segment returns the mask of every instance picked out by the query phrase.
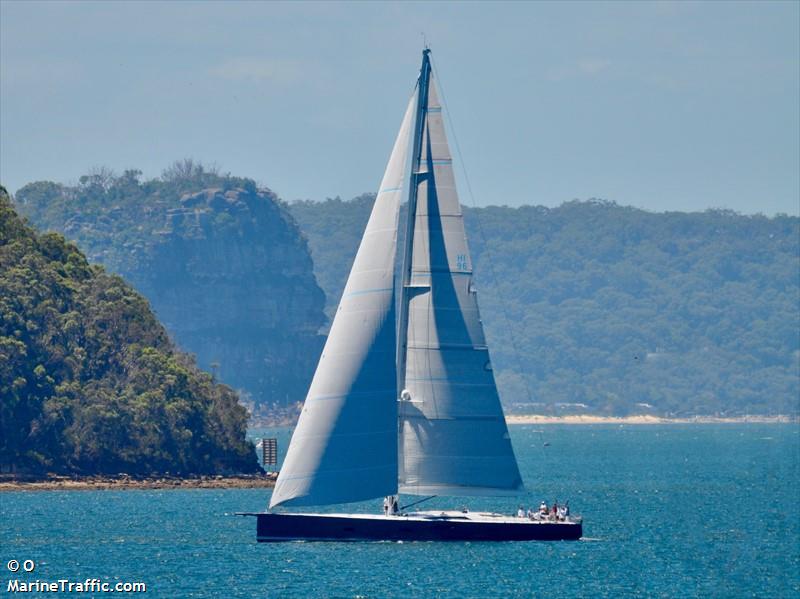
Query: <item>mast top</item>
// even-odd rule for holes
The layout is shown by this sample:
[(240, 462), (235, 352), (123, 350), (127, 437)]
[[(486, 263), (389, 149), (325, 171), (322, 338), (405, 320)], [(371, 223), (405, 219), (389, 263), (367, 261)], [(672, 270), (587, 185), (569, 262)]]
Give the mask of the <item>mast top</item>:
[[(421, 93), (419, 97), (419, 101), (418, 108), (422, 109), (427, 107), (427, 88), (431, 70), (431, 65), (430, 56), (431, 50), (426, 44), (422, 53), (422, 63), (420, 71), (420, 77), (418, 81)], [(421, 109), (418, 113), (418, 121), (421, 121), (423, 111)], [(419, 134), (420, 130), (417, 130), (417, 134)]]

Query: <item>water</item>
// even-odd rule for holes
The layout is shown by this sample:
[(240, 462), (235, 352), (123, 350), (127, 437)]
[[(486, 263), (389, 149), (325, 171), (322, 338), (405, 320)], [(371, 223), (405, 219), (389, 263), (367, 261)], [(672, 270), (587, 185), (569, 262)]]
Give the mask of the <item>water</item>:
[[(37, 564), (35, 573), (15, 576), (21, 580), (97, 579), (146, 582), (149, 596), (192, 597), (621, 597), (800, 597), (800, 428), (796, 425), (747, 425), (675, 425), (641, 426), (583, 425), (512, 426), (510, 431), (530, 494), (522, 499), (526, 506), (568, 498), (573, 512), (585, 515), (585, 541), (546, 543), (254, 543), (255, 519), (234, 517), (232, 512), (261, 510), (268, 501), (268, 490), (205, 490), (23, 492), (0, 493), (0, 556), (4, 574), (8, 559), (33, 559)], [(470, 508), (514, 512), (520, 500), (484, 499), (469, 501)], [(431, 508), (461, 506), (461, 500), (436, 499), (425, 505)], [(360, 511), (380, 510), (380, 500), (348, 507)], [(283, 450), (288, 431), (277, 431)], [(9, 576), (0, 577), (4, 594)]]

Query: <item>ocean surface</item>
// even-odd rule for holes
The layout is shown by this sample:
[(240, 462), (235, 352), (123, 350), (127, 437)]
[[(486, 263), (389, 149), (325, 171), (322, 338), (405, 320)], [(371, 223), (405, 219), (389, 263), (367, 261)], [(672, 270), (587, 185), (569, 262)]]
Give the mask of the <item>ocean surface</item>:
[[(521, 502), (528, 506), (569, 500), (572, 512), (584, 514), (584, 540), (577, 542), (481, 543), (306, 543), (256, 544), (254, 519), (233, 516), (234, 512), (264, 509), (270, 490), (54, 491), (0, 493), (0, 593), (5, 594), (9, 579), (51, 581), (92, 579), (147, 583), (147, 596), (170, 597), (800, 597), (800, 428), (797, 424), (686, 425), (555, 425), (511, 426), (511, 434), (529, 494), (518, 499), (484, 498), (467, 501), (468, 507), (513, 513)], [(35, 572), (11, 574), (5, 566), (10, 559), (35, 561)], [(424, 504), (427, 509), (460, 507), (464, 500), (439, 498)], [(278, 436), (283, 454), (290, 430), (251, 431), (256, 436)], [(346, 506), (356, 511), (381, 511), (381, 500)]]

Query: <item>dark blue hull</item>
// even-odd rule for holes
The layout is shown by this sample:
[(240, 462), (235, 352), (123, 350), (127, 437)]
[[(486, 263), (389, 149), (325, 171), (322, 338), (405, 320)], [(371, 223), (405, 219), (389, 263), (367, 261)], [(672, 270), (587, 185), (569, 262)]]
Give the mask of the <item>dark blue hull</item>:
[(262, 542), (275, 542), (295, 540), (322, 541), (531, 541), (578, 540), (582, 535), (582, 524), (578, 522), (533, 522), (526, 519), (498, 518), (475, 518), (452, 516), (429, 516), (423, 517), (403, 516), (381, 517), (352, 514), (345, 515), (256, 513), (252, 515), (257, 517), (257, 541)]

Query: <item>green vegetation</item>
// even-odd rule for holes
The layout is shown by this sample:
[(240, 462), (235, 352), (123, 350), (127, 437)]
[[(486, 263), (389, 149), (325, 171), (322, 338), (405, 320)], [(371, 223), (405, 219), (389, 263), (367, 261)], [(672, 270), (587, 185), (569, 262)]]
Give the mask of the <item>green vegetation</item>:
[(101, 261), (111, 271), (119, 274), (136, 272), (143, 262), (149, 261), (157, 250), (168, 222), (164, 217), (172, 210), (181, 208), (180, 196), (207, 188), (219, 189), (224, 192), (238, 188), (255, 193), (256, 187), (252, 180), (220, 174), (216, 168), (209, 169), (189, 159), (175, 163), (164, 172), (161, 178), (140, 182), (141, 170), (127, 170), (119, 177), (111, 170), (103, 167), (94, 169), (88, 174), (79, 177), (79, 184), (74, 187), (48, 181), (30, 183), (19, 190), (14, 198), (18, 210), (39, 229), (64, 231), (70, 239), (76, 242), (92, 261)]
[[(0, 469), (40, 472), (151, 474), (169, 472), (173, 474), (244, 473), (258, 470), (255, 453), (245, 438), (247, 415), (231, 388), (215, 383), (211, 376), (198, 370), (189, 357), (176, 351), (163, 327), (157, 322), (146, 300), (117, 276), (107, 274), (102, 267), (89, 264), (78, 248), (56, 233), (38, 234), (18, 217), (4, 188), (0, 188)], [(36, 189), (43, 195), (52, 194), (52, 188), (43, 184)]]
[[(800, 218), (747, 216), (720, 209), (697, 213), (653, 213), (595, 200), (569, 202), (553, 209), (535, 206), (464, 209), (482, 312), (500, 390), (507, 408), (520, 412), (568, 413), (689, 415), (798, 414), (800, 382)], [(329, 316), (337, 303), (372, 204), (372, 196), (361, 196), (352, 201), (296, 202), (289, 207), (309, 240), (318, 279), (327, 294)]]
[(19, 211), (39, 229), (57, 231), (76, 243), (89, 259), (120, 275), (146, 297), (178, 346), (194, 354), (199, 365), (239, 391), (243, 399), (256, 413), (288, 409), (304, 399), (324, 338), (317, 333), (325, 321), (323, 293), (315, 281), (312, 261), (305, 241), (283, 203), (269, 189), (258, 189), (253, 180), (231, 176), (188, 159), (169, 166), (159, 178), (143, 181), (139, 171), (129, 170), (120, 175), (101, 168), (81, 177), (75, 187), (49, 182), (33, 182), (19, 190), (14, 198)]
[[(464, 209), (484, 322), (505, 407), (516, 412), (687, 415), (797, 414), (800, 381), (800, 218), (747, 216), (721, 210), (692, 213), (653, 213), (595, 200), (570, 202), (553, 209), (532, 206)], [(178, 345), (196, 354), (199, 364), (246, 393), (262, 413), (289, 409), (303, 398), (321, 347), (318, 329), (335, 310), (374, 197), (285, 204), (249, 179), (231, 177), (187, 160), (173, 164), (160, 178), (141, 182), (138, 170), (116, 175), (101, 168), (81, 178), (76, 187), (38, 181), (18, 191), (16, 204), (38, 227), (63, 232), (94, 260), (122, 275), (147, 297)], [(313, 279), (309, 249), (314, 259), (313, 270), (328, 302)]]

